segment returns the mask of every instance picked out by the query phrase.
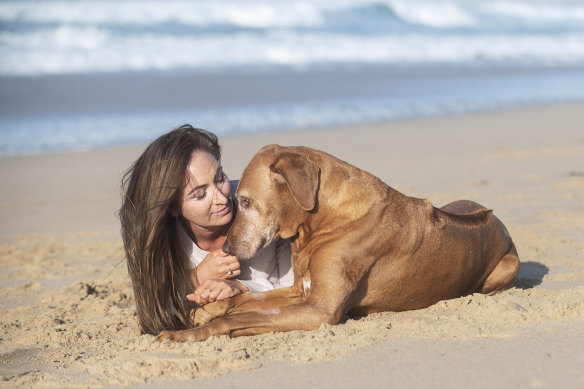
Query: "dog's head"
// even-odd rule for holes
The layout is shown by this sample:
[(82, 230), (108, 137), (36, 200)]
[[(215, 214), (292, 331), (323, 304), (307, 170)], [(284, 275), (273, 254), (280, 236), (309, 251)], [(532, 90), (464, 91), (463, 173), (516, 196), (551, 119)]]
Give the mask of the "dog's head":
[(236, 192), (239, 205), (235, 219), (222, 250), (241, 259), (249, 259), (262, 248), (271, 243), (277, 236), (286, 238), (294, 236), (307, 213), (315, 209), (319, 182), (319, 167), (305, 158), (297, 148), (269, 145), (261, 149), (251, 160), (243, 173)]

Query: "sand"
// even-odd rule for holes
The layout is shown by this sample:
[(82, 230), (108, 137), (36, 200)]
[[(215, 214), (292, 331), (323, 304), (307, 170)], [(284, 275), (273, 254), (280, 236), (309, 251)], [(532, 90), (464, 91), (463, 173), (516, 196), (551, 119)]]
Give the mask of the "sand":
[(261, 388), (336, 387), (459, 387), (492, 388), (545, 387), (584, 388), (584, 130), (584, 104), (574, 104), (447, 118), (227, 138), (221, 139), (224, 150), (223, 166), (231, 178), (237, 178), (251, 155), (266, 143), (299, 144), (323, 149), (379, 176), (391, 186), (409, 195), (427, 198), (438, 206), (463, 197), (488, 205), (505, 222), (517, 246), (523, 265), (515, 288), (492, 297), (477, 294), (442, 302), (426, 309), (401, 313), (387, 312), (360, 318), (347, 318), (342, 324), (305, 332), (276, 333), (240, 338), (216, 337), (197, 344), (157, 344), (152, 336), (139, 334), (132, 291), (127, 274), (116, 215), (121, 174), (140, 153), (142, 146), (74, 153), (1, 158), (0, 239), (0, 387), (168, 387), (216, 388), (229, 386)]

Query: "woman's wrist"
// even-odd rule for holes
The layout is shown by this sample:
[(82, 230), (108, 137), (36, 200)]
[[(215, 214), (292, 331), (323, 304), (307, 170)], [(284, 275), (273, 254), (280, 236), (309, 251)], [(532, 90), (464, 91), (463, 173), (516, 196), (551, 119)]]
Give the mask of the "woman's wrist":
[(193, 287), (193, 290), (197, 289), (201, 283), (199, 281), (197, 271), (197, 267), (195, 267), (195, 268), (191, 270), (190, 277), (191, 283)]
[(215, 277), (213, 277), (208, 274), (208, 266), (205, 265), (207, 264), (202, 263), (198, 265), (197, 265), (194, 270), (194, 281), (198, 287), (200, 285), (208, 279), (211, 279)]

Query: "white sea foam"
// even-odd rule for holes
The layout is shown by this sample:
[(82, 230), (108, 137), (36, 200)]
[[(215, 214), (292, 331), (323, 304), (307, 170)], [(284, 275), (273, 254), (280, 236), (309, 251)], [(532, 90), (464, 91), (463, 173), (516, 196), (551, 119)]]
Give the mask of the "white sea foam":
[(177, 22), (197, 26), (204, 26), (219, 24), (254, 27), (301, 26), (319, 24), (321, 15), (316, 5), (311, 2), (264, 1), (215, 1), (214, 2), (169, 0), (142, 1), (126, 0), (122, 1), (45, 1), (41, 2), (15, 1), (0, 3), (0, 20), (10, 21), (15, 20), (30, 23), (64, 23), (94, 25), (106, 24), (111, 25), (147, 25)]
[(387, 1), (387, 3), (396, 13), (399, 17), (408, 22), (433, 27), (463, 27), (476, 25), (477, 21), (473, 15), (458, 4), (453, 2), (419, 1), (415, 2), (409, 1)]
[(328, 12), (346, 9), (358, 13), (369, 7), (375, 7), (383, 4), (396, 13), (399, 18), (409, 22), (435, 27), (449, 27), (474, 25), (481, 22), (479, 17), (487, 15), (494, 17), (511, 17), (517, 20), (548, 23), (552, 22), (559, 23), (584, 21), (584, 3), (570, 0), (440, 0), (350, 0), (326, 1), (250, 0), (246, 1), (226, 0), (208, 2), (200, 1), (171, 0), (165, 1), (160, 0), (74, 1), (51, 0), (42, 2), (20, 0), (0, 2), (0, 20), (6, 22), (18, 21), (24, 23), (112, 24), (119, 25), (148, 25), (171, 22), (179, 22), (191, 25), (204, 26), (219, 24), (253, 27), (264, 27), (316, 26), (325, 22)]
[(484, 11), (498, 17), (514, 18), (517, 21), (523, 21), (524, 23), (539, 24), (567, 24), (584, 23), (584, 3), (576, 1), (556, 1), (552, 2), (536, 1), (531, 2), (519, 1), (495, 1), (485, 5)]
[(584, 4), (566, 0), (518, 0), (514, 1), (424, 0), (345, 0), (321, 2), (272, 0), (194, 2), (173, 0), (126, 1), (9, 1), (0, 3), (0, 76), (73, 73), (112, 72), (132, 70), (213, 69), (280, 66), (334, 66), (347, 63), (409, 64), (498, 62), (504, 64), (564, 64), (584, 63)]
[(233, 36), (164, 36), (148, 34), (134, 36), (114, 37), (106, 31), (92, 27), (82, 27), (63, 26), (54, 30), (34, 32), (25, 36), (6, 32), (0, 33), (0, 42), (11, 49), (5, 50), (0, 66), (0, 73), (5, 75), (26, 74), (109, 72), (124, 70), (166, 70), (179, 68), (210, 69), (271, 66), (302, 66), (351, 63), (421, 64), (426, 63), (477, 63), (492, 62), (524, 64), (575, 64), (584, 62), (584, 33), (565, 34), (559, 43), (556, 37), (543, 34), (534, 34), (511, 38), (502, 34), (485, 34), (478, 36), (429, 36), (418, 34), (409, 34), (401, 36), (368, 37), (337, 34), (316, 35), (300, 33), (276, 32), (265, 35), (260, 41), (252, 34), (240, 34)]

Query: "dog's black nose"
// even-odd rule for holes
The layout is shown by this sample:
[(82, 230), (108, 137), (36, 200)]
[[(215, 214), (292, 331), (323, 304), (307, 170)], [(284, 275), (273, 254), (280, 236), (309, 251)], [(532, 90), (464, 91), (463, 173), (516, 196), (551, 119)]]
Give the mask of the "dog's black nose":
[(227, 254), (231, 255), (231, 245), (227, 240), (222, 247), (223, 252), (225, 252)]

